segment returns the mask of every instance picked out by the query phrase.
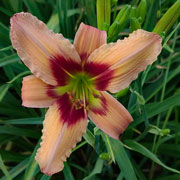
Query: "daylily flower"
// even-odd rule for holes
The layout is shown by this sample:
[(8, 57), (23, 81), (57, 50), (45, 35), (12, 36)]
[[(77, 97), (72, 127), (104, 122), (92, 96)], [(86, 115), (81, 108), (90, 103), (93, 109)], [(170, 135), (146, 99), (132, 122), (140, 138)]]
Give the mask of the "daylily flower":
[(49, 107), (43, 123), (43, 131), (41, 146), (37, 152), (36, 159), (40, 166), (42, 172), (48, 175), (51, 175), (63, 169), (63, 163), (70, 154), (72, 149), (81, 139), (86, 130), (88, 122), (88, 117), (103, 131), (113, 138), (118, 139), (121, 134), (133, 120), (128, 111), (114, 98), (105, 90), (115, 93), (127, 87), (132, 80), (136, 79), (138, 73), (144, 70), (146, 66), (153, 63), (156, 59), (161, 50), (161, 38), (156, 34), (142, 30), (138, 30), (134, 32), (127, 38), (123, 40), (119, 40), (115, 43), (106, 44), (107, 35), (105, 31), (101, 31), (93, 27), (81, 23), (75, 37), (73, 45), (60, 34), (55, 34), (47, 28), (45, 24), (29, 13), (17, 13), (11, 19), (11, 30), (10, 35), (13, 47), (17, 50), (18, 55), (34, 75), (27, 76), (23, 79), (22, 92), (22, 105), (27, 107), (40, 108)]

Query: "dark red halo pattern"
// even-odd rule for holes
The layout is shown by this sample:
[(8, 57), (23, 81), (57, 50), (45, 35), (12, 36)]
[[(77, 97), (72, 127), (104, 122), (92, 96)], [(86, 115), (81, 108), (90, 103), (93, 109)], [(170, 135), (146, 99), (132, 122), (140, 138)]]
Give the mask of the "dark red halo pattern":
[[(98, 76), (98, 77), (95, 81), (95, 87), (99, 90), (105, 90), (113, 76), (113, 72), (109, 70), (109, 65), (100, 63), (90, 62), (84, 61), (85, 63), (83, 66), (79, 64), (73, 60), (69, 59), (65, 59), (64, 57), (60, 56), (56, 56), (50, 59), (50, 64), (52, 72), (56, 80), (58, 85), (56, 86), (62, 86), (67, 85), (70, 78), (71, 77), (67, 74), (69, 73), (73, 75), (80, 72), (86, 72), (91, 78)], [(49, 97), (57, 98), (57, 102), (61, 116), (61, 121), (66, 122), (68, 122), (68, 125), (72, 125), (77, 122), (81, 119), (86, 119), (85, 115), (84, 108), (78, 109), (78, 110), (73, 106), (73, 102), (70, 99), (68, 94), (66, 92), (65, 94), (61, 96), (57, 96), (57, 95), (54, 90), (54, 86), (49, 86), (47, 93)], [(102, 108), (93, 108), (92, 111), (101, 115), (105, 115), (106, 107), (106, 101), (104, 97), (100, 97)]]
[(101, 91), (105, 91), (110, 81), (113, 77), (113, 71), (108, 68), (111, 67), (107, 64), (98, 63), (92, 62), (89, 62), (85, 63), (84, 67), (84, 71), (88, 73), (92, 77), (96, 77), (97, 75), (97, 78), (95, 80), (95, 85), (96, 89)]
[(59, 109), (59, 110), (61, 113), (61, 119), (64, 123), (67, 122), (68, 124), (68, 126), (70, 126), (74, 124), (80, 120), (85, 118), (86, 114), (85, 116), (84, 108), (78, 109), (78, 110), (73, 106), (72, 102), (69, 98), (69, 96), (67, 93), (59, 97), (57, 101)]
[(71, 59), (66, 59), (62, 56), (56, 56), (52, 58), (51, 57), (50, 62), (51, 70), (58, 84), (58, 86), (63, 86), (67, 84), (70, 77), (66, 72), (71, 73), (69, 74), (74, 74), (78, 72), (81, 72), (82, 70), (81, 64), (79, 64), (73, 60)]

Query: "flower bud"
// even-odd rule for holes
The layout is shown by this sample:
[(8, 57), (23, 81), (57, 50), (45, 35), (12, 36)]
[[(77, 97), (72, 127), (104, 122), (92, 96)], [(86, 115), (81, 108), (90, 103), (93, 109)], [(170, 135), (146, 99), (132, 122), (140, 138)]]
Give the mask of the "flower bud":
[(146, 15), (146, 8), (147, 4), (146, 0), (141, 0), (141, 1), (138, 6), (136, 10), (136, 14), (138, 18), (140, 17), (140, 19), (139, 19), (141, 24), (143, 23)]
[(159, 21), (156, 25), (153, 31), (154, 32), (158, 34), (160, 34), (164, 32), (167, 33), (168, 31), (173, 25), (178, 18), (180, 14), (180, 0), (177, 0), (176, 3), (173, 4), (167, 11)]
[(130, 19), (130, 27), (132, 33), (134, 30), (141, 29), (141, 26), (138, 19), (134, 17)]
[(136, 94), (138, 103), (142, 105), (146, 104), (145, 103), (144, 97), (141, 95), (136, 91), (133, 92)]
[(111, 13), (111, 0), (97, 0), (97, 5), (96, 3), (97, 7), (96, 5), (97, 9), (97, 19), (98, 29), (102, 30), (106, 30), (107, 31), (109, 27), (110, 23)]
[(108, 39), (109, 41), (113, 41), (121, 31), (124, 27), (126, 24), (128, 20), (131, 8), (131, 6), (129, 5), (124, 6), (122, 9), (121, 9), (112, 25), (110, 27), (108, 33)]
[(161, 132), (163, 135), (167, 135), (170, 134), (170, 129), (162, 129)]
[(109, 161), (110, 159), (110, 155), (107, 153), (101, 153), (99, 157), (103, 160)]

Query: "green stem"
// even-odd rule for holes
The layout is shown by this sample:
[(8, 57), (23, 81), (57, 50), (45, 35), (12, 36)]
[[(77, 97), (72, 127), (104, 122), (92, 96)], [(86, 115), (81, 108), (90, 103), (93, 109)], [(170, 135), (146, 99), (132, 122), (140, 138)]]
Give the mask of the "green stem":
[[(142, 112), (145, 123), (145, 127), (148, 128), (149, 126), (149, 121), (147, 117), (147, 114), (145, 104), (140, 106), (142, 106)], [(140, 94), (143, 96), (143, 95), (142, 84), (141, 86), (142, 82), (141, 84), (139, 80), (138, 82), (138, 85)]]
[[(161, 96), (160, 98), (160, 102), (163, 102), (165, 94), (167, 81), (170, 68), (171, 64), (171, 58), (168, 62), (168, 65), (165, 73), (163, 85), (162, 90)], [(157, 134), (156, 136), (155, 134), (153, 142), (152, 151), (153, 152), (156, 154), (158, 150), (158, 143), (157, 143), (159, 139)], [(153, 178), (154, 172), (154, 163), (153, 161), (150, 172), (150, 177), (149, 179), (151, 180)], [(172, 49), (174, 49), (176, 41), (177, 31), (177, 29), (174, 34), (174, 40), (172, 45)], [(159, 114), (157, 118), (157, 121), (156, 126), (159, 127), (161, 116), (161, 114)], [(169, 55), (172, 56), (172, 53)], [(164, 45), (166, 43), (165, 41)]]
[(97, 0), (97, 5), (96, 3), (97, 11), (97, 19), (98, 29), (102, 30), (106, 30), (107, 31), (109, 27), (110, 23), (111, 13), (111, 0)]
[[(136, 137), (136, 141), (139, 141), (147, 135), (149, 128), (149, 121), (147, 115), (147, 113), (146, 108), (144, 103), (143, 105), (141, 105), (143, 119), (144, 119), (145, 128), (142, 134), (137, 138)], [(143, 96), (142, 84), (142, 80), (141, 82), (137, 79), (136, 83), (137, 81), (138, 90), (139, 88), (139, 93)]]
[(142, 81), (141, 82), (141, 86), (143, 86), (145, 82), (147, 76), (151, 68), (151, 65), (149, 65), (145, 71), (143, 73)]

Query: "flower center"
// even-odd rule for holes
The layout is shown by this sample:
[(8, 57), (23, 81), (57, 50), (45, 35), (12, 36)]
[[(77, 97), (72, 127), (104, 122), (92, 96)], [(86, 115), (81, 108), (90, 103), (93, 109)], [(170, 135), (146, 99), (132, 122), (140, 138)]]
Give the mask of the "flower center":
[(95, 89), (94, 82), (89, 75), (83, 72), (75, 74), (70, 78), (68, 85), (62, 87), (58, 87), (55, 89), (57, 94), (60, 95), (67, 93), (69, 96), (70, 101), (71, 101), (74, 108), (78, 110), (79, 109), (84, 108), (88, 109), (89, 106), (95, 102), (95, 98), (96, 100), (99, 96), (99, 92), (96, 90)]

